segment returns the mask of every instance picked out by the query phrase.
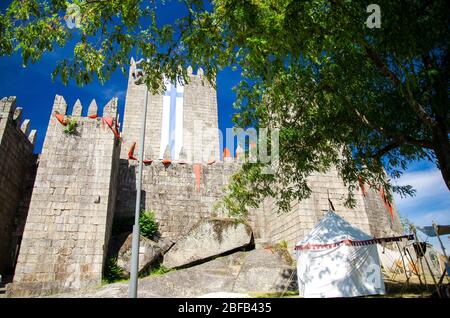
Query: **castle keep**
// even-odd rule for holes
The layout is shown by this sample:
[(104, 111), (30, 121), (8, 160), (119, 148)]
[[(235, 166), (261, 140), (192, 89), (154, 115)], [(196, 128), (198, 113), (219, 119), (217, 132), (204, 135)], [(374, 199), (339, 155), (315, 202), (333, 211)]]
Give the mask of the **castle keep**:
[[(135, 146), (139, 139), (139, 131), (145, 95), (145, 86), (134, 84), (131, 74), (136, 70), (131, 67), (123, 123), (119, 119), (117, 113), (117, 99), (112, 99), (99, 114), (95, 100), (90, 104), (86, 115), (79, 100), (70, 112), (63, 96), (56, 96), (51, 114), (42, 152), (38, 157), (32, 154), (36, 131), (29, 132), (29, 120), (21, 121), (21, 109), (15, 106), (15, 98), (3, 98), (0, 103), (0, 235), (0, 275), (14, 274), (13, 281), (8, 288), (11, 295), (33, 295), (75, 290), (100, 284), (114, 218), (133, 216), (135, 208), (137, 161), (133, 158), (142, 150)], [(240, 163), (233, 158), (221, 158), (216, 92), (204, 77), (201, 69), (195, 74), (189, 69), (189, 84), (168, 84), (165, 94), (148, 96), (148, 109), (144, 157), (147, 161), (143, 171), (142, 208), (154, 211), (160, 226), (161, 235), (175, 240), (188, 232), (201, 218), (215, 216), (214, 206), (223, 194), (222, 190), (233, 173), (239, 169)], [(268, 198), (248, 216), (248, 222), (252, 226), (256, 243), (275, 243), (286, 239), (290, 249), (312, 228), (328, 208), (328, 197), (332, 200), (336, 211), (348, 221), (374, 236), (386, 236), (401, 231), (400, 220), (376, 191), (362, 189), (356, 196), (356, 205), (354, 209), (345, 208), (343, 204), (348, 190), (334, 169), (327, 173), (310, 176), (312, 195), (308, 199), (293, 203), (290, 213), (279, 215), (273, 201)], [(74, 130), (68, 132), (68, 123), (74, 119), (77, 124)], [(118, 139), (120, 125), (123, 133)]]

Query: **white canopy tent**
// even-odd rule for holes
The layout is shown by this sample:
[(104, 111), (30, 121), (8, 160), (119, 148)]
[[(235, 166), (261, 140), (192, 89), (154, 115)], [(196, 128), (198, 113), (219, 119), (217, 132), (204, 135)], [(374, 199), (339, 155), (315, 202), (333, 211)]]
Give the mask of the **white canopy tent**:
[(332, 211), (328, 211), (324, 217), (303, 240), (296, 245), (297, 255), (297, 270), (300, 296), (309, 298), (328, 297), (351, 297), (386, 293), (376, 244), (371, 243), (373, 238), (349, 223)]

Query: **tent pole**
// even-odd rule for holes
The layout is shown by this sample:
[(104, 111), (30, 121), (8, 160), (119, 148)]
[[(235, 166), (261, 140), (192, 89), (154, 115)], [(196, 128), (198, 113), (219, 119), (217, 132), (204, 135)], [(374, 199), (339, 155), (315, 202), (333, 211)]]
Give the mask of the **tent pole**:
[[(416, 264), (414, 262), (413, 258), (408, 249), (405, 248), (405, 250), (407, 254), (409, 257), (410, 261), (413, 265), (414, 270), (413, 273), (417, 275), (420, 284), (423, 285), (423, 283), (421, 279), (420, 274), (418, 270), (420, 270)], [(417, 273), (414, 272), (417, 271)]]
[[(435, 278), (427, 259), (425, 253), (422, 248), (422, 245), (419, 243), (417, 235), (415, 227), (413, 227), (414, 235), (419, 247), (424, 259), (430, 273), (435, 286), (436, 290), (438, 294), (439, 298), (441, 298), (441, 294)], [(424, 272), (424, 277), (426, 280), (425, 270)], [(423, 265), (422, 263), (422, 267), (423, 269)]]
[[(438, 229), (438, 225), (434, 222), (432, 222), (432, 225), (434, 229), (439, 242), (444, 256), (445, 257), (445, 261), (447, 264), (447, 265), (449, 264), (449, 260), (446, 254), (445, 249), (445, 248), (440, 237)], [(442, 279), (440, 279), (438, 284), (441, 285), (441, 284), (443, 280), (443, 277), (441, 277)], [(446, 268), (444, 264), (444, 274), (445, 274), (447, 266)]]
[(447, 265), (448, 263), (448, 258), (445, 251), (445, 248), (440, 238), (438, 231), (438, 227), (434, 221), (432, 224), (435, 231), (436, 235), (438, 239), (444, 256), (446, 260)]
[(407, 273), (407, 270), (403, 255), (403, 254), (401, 250), (398, 242), (395, 242), (401, 256), (402, 260), (403, 267), (405, 276), (406, 278), (406, 286), (409, 286), (409, 279), (410, 279)]
[(445, 277), (447, 273), (446, 274), (446, 270), (444, 267), (444, 270), (438, 282), (439, 285), (441, 285), (443, 281), (443, 280)]
[[(409, 261), (412, 265), (413, 266), (413, 270), (412, 273), (416, 275), (419, 281), (420, 286), (422, 287), (424, 286), (424, 282), (423, 284), (420, 274), (420, 269), (418, 264), (414, 262), (414, 260), (409, 250), (405, 247), (404, 250), (406, 251), (405, 253), (407, 260), (409, 256)], [(423, 297), (424, 289), (422, 288), (421, 287), (420, 292), (422, 297)]]
[[(424, 281), (426, 290), (428, 291), (428, 284), (426, 278), (426, 277), (422, 260), (422, 258), (417, 255), (417, 253), (416, 252), (416, 257), (421, 268), (422, 272), (424, 276)], [(416, 231), (414, 226), (410, 224), (411, 230), (414, 234), (416, 244), (418, 245), (421, 251), (422, 252), (423, 252), (419, 243), (420, 243), (417, 237)], [(420, 273), (419, 271), (419, 275), (420, 277)]]

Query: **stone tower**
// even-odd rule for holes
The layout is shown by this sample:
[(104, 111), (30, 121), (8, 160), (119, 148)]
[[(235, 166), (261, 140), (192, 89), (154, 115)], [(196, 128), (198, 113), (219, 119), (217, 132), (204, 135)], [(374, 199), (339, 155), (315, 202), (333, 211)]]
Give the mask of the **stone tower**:
[(0, 100), (0, 215), (0, 273), (5, 280), (7, 275), (11, 274), (13, 269), (18, 246), (20, 243), (20, 230), (23, 226), (25, 221), (30, 190), (29, 181), (31, 178), (31, 190), (33, 186), (32, 182), (36, 161), (36, 157), (33, 153), (34, 145), (36, 138), (36, 130), (30, 131), (30, 120), (26, 119), (22, 121), (22, 107), (16, 107), (16, 97), (5, 98)]
[[(188, 67), (189, 84), (165, 82), (166, 89), (165, 93), (154, 95), (149, 93), (146, 130), (145, 157), (149, 159), (169, 159), (174, 160), (185, 159), (189, 162), (201, 162), (220, 158), (219, 146), (218, 116), (216, 91), (204, 76), (202, 68), (198, 70), (197, 74), (193, 74), (192, 68)], [(146, 85), (135, 85), (133, 74), (136, 70), (134, 61), (132, 58), (128, 82), (122, 131), (125, 144), (121, 152), (121, 158), (126, 160), (129, 149), (134, 142), (139, 143), (140, 132)], [(136, 154), (140, 150), (136, 148)], [(164, 158), (165, 154), (170, 158)]]
[[(97, 104), (92, 101), (87, 117), (83, 117), (81, 103), (77, 100), (71, 115), (66, 115), (67, 105), (63, 97), (56, 95), (42, 151), (40, 158), (17, 263), (13, 283), (8, 286), (8, 293), (14, 295), (46, 294), (66, 290), (73, 290), (101, 283), (102, 273), (114, 213), (120, 148), (120, 143), (107, 123), (114, 123), (117, 116), (117, 99), (113, 99), (103, 108), (103, 118), (97, 117)], [(75, 131), (67, 133), (67, 124), (68, 120), (77, 122)]]

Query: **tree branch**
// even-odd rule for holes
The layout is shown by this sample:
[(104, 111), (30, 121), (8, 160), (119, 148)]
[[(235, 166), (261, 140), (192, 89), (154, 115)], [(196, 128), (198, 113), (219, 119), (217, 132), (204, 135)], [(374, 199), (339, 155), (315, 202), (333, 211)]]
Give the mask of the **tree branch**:
[[(366, 42), (361, 42), (366, 52), (366, 56), (377, 66), (384, 76), (391, 80), (400, 90), (404, 90), (403, 84), (400, 80), (387, 66), (380, 58), (376, 53), (376, 52), (369, 47)], [(405, 98), (408, 103), (415, 112), (424, 123), (432, 129), (436, 124), (435, 120), (427, 113), (421, 104), (416, 101), (412, 95), (412, 93), (407, 84)]]
[(370, 157), (376, 158), (380, 158), (384, 156), (386, 154), (392, 150), (393, 150), (400, 146), (400, 144), (396, 142), (394, 142), (387, 145), (379, 150), (374, 154)]
[(433, 149), (432, 144), (430, 141), (416, 139), (410, 136), (390, 131), (383, 127), (374, 125), (367, 119), (365, 115), (361, 114), (356, 108), (354, 108), (355, 112), (360, 120), (369, 127), (379, 132), (387, 137), (391, 139), (398, 144), (397, 147), (402, 144), (409, 144), (418, 146), (429, 149)]

